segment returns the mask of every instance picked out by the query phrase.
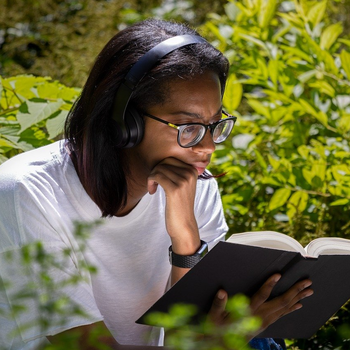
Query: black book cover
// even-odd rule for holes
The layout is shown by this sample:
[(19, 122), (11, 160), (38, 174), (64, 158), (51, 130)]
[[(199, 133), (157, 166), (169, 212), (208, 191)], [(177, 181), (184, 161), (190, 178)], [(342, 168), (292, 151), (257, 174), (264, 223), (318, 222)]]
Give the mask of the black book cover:
[(144, 324), (144, 316), (154, 311), (167, 312), (170, 306), (177, 303), (195, 304), (199, 311), (197, 319), (209, 312), (213, 298), (220, 287), (228, 292), (229, 297), (241, 292), (250, 298), (271, 275), (278, 272), (282, 274), (282, 277), (273, 290), (272, 296), (280, 295), (298, 281), (305, 278), (310, 278), (313, 283), (311, 287), (314, 291), (313, 295), (301, 301), (304, 307), (281, 318), (261, 333), (258, 337), (289, 338), (310, 338), (350, 297), (350, 255), (322, 255), (317, 258), (303, 257), (299, 252), (295, 252), (224, 242), (219, 242), (206, 256), (166, 293), (143, 315), (135, 322)]

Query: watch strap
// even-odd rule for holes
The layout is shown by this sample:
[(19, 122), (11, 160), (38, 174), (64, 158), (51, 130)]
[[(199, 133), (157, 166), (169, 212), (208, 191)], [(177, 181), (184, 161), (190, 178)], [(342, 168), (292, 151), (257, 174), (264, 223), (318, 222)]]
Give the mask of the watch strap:
[(197, 264), (207, 252), (208, 250), (208, 244), (205, 242), (201, 240), (201, 245), (197, 252), (192, 255), (184, 255), (176, 254), (176, 253), (172, 251), (172, 246), (169, 247), (169, 260), (171, 264), (171, 265), (182, 268), (191, 268)]

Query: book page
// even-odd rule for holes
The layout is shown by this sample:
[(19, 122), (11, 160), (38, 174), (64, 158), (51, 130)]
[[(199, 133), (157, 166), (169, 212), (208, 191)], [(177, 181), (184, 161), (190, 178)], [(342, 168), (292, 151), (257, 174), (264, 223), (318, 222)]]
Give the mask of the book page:
[(269, 248), (290, 251), (295, 251), (299, 252), (303, 255), (307, 255), (306, 254), (305, 250), (301, 244), (290, 236), (278, 232), (272, 231), (257, 231), (253, 232), (248, 232), (233, 234), (226, 240), (228, 242), (256, 246)]
[(323, 238), (318, 238), (312, 241), (307, 245), (305, 249), (309, 255), (317, 256), (322, 255), (350, 255), (350, 240), (342, 238), (334, 237), (321, 237)]

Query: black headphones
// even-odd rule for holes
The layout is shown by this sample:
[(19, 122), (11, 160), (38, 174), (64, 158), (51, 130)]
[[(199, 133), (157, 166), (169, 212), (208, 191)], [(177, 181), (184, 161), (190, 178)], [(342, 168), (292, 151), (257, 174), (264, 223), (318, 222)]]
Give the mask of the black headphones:
[(128, 104), (134, 91), (147, 72), (151, 70), (161, 58), (178, 48), (188, 45), (207, 42), (205, 39), (197, 35), (180, 35), (168, 39), (158, 44), (143, 55), (129, 71), (117, 91), (114, 101), (112, 113), (113, 120), (117, 123), (116, 147), (121, 148), (130, 148), (135, 146), (141, 142), (144, 132), (144, 122), (142, 116), (133, 106)]

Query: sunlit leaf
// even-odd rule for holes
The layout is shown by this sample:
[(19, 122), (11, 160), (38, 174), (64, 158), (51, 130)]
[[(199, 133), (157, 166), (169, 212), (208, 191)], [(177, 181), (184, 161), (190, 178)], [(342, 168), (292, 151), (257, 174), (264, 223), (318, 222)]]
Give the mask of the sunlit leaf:
[(28, 109), (28, 113), (24, 113), (20, 111), (17, 113), (17, 117), (18, 121), (21, 126), (21, 132), (33, 125), (34, 125), (41, 121), (46, 119), (59, 110), (63, 103), (63, 100), (58, 100), (55, 102), (35, 102), (28, 100), (26, 103)]
[(271, 80), (277, 89), (278, 71), (278, 61), (273, 59), (271, 59), (268, 64), (268, 69), (269, 75)]
[(326, 50), (330, 49), (331, 45), (332, 46), (339, 36), (343, 31), (343, 27), (341, 23), (336, 23), (327, 27), (323, 32), (321, 36), (320, 45), (321, 49)]
[(65, 120), (68, 114), (68, 111), (59, 111), (59, 115), (58, 113), (54, 118), (49, 118), (46, 123), (46, 127), (48, 131), (49, 135), (49, 139), (52, 139), (56, 137), (63, 132), (63, 131)]
[(277, 0), (261, 0), (260, 2), (260, 6), (258, 20), (259, 24), (261, 28), (267, 28), (269, 25), (274, 15), (276, 10)]
[(284, 205), (288, 199), (291, 193), (291, 190), (287, 188), (281, 188), (277, 190), (276, 190), (271, 199), (269, 203), (269, 208), (271, 211), (280, 207)]
[(298, 191), (294, 193), (293, 193), (288, 201), (288, 206), (287, 204), (288, 209), (287, 214), (291, 220), (294, 216), (296, 212), (302, 213), (300, 212), (302, 212), (306, 209), (309, 197), (307, 193), (302, 191)]
[(330, 206), (347, 205), (350, 201), (350, 200), (346, 198), (341, 198), (343, 199), (339, 199), (330, 203)]
[(346, 74), (348, 79), (350, 80), (350, 53), (344, 50), (342, 50), (340, 54), (340, 56), (342, 67), (344, 70)]
[(313, 6), (312, 6), (308, 12), (307, 17), (308, 20), (313, 26), (314, 27), (320, 23), (324, 16), (326, 10), (327, 4), (327, 0), (323, 0), (323, 1), (318, 2)]
[(230, 113), (231, 113), (236, 110), (240, 103), (242, 98), (243, 90), (242, 85), (241, 83), (237, 81), (237, 76), (236, 78), (235, 74), (230, 74), (227, 81), (226, 86), (225, 92), (223, 98), (223, 104), (225, 108), (227, 108)]

